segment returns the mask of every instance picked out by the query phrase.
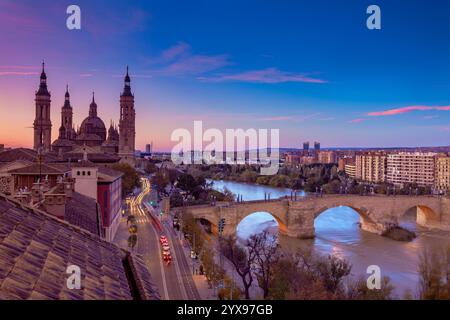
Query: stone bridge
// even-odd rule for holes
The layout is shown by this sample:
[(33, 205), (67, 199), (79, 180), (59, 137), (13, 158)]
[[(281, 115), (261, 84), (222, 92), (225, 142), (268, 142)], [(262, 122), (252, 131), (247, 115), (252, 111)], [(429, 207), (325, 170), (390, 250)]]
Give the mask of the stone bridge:
[(224, 236), (231, 235), (235, 233), (238, 224), (247, 216), (256, 212), (266, 212), (271, 214), (278, 223), (280, 232), (291, 237), (304, 238), (314, 238), (314, 220), (322, 213), (328, 209), (341, 206), (346, 206), (355, 210), (360, 216), (361, 229), (374, 233), (381, 234), (390, 227), (398, 224), (399, 218), (411, 209), (417, 208), (417, 224), (426, 227), (450, 231), (450, 198), (429, 196), (392, 196), (374, 195), (370, 196), (350, 195), (324, 195), (323, 197), (307, 196), (294, 201), (289, 198), (283, 198), (266, 201), (258, 201), (219, 203), (214, 206), (209, 205), (175, 208), (174, 212), (179, 214), (190, 213), (197, 219), (207, 220), (211, 224), (213, 232), (217, 234), (217, 226), (220, 219), (225, 218)]

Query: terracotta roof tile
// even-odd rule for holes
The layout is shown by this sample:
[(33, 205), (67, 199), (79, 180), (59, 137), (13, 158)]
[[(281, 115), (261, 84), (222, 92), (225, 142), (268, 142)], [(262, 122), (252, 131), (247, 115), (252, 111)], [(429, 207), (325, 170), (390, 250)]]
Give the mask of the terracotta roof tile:
[[(69, 224), (41, 211), (25, 207), (0, 194), (0, 299), (108, 299), (159, 299), (159, 295), (151, 281), (151, 277), (142, 259), (127, 252), (89, 232)], [(82, 288), (78, 290), (71, 290), (67, 288), (66, 283), (67, 278), (66, 269), (69, 264), (75, 264), (80, 267)], [(138, 288), (138, 297), (129, 286)]]

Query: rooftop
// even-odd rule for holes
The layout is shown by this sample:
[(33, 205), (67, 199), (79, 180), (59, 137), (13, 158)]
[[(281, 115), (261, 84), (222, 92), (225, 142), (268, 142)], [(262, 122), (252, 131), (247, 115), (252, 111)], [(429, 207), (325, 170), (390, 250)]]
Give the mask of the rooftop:
[[(95, 300), (111, 299), (115, 300), (148, 299), (159, 299), (159, 295), (151, 280), (149, 272), (140, 256), (129, 253), (89, 232), (83, 230), (43, 212), (20, 204), (4, 195), (0, 195), (0, 299), (21, 299), (82, 300), (86, 299)], [(68, 290), (66, 283), (67, 279), (66, 268), (70, 265), (78, 265), (81, 270), (81, 290)]]
[[(38, 154), (37, 152), (31, 149), (23, 148), (14, 148), (16, 149), (11, 149), (0, 152), (0, 163), (3, 162), (11, 162), (17, 160), (26, 160), (32, 162), (36, 162)], [(56, 159), (57, 158), (50, 154), (44, 154), (41, 159), (45, 162), (52, 162), (56, 160)]]

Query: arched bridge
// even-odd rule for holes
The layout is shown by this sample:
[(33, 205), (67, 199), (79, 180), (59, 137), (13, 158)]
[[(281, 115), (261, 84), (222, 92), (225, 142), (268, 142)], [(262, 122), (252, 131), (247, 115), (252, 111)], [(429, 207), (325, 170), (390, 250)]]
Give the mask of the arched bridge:
[(230, 235), (235, 233), (237, 225), (247, 216), (256, 212), (268, 212), (277, 220), (281, 234), (299, 238), (314, 238), (314, 219), (328, 209), (341, 206), (348, 206), (355, 210), (360, 216), (361, 228), (372, 233), (382, 234), (387, 229), (398, 224), (399, 218), (412, 208), (417, 208), (417, 224), (425, 227), (446, 230), (450, 230), (450, 199), (446, 197), (420, 196), (390, 196), (374, 195), (370, 196), (348, 195), (325, 195), (321, 197), (310, 196), (301, 198), (295, 202), (287, 197), (268, 201), (257, 201), (221, 203), (214, 206), (207, 205), (178, 208), (174, 209), (180, 213), (190, 213), (197, 219), (203, 219), (210, 222), (213, 230), (217, 231), (217, 226), (221, 218), (225, 218), (226, 222), (223, 235)]

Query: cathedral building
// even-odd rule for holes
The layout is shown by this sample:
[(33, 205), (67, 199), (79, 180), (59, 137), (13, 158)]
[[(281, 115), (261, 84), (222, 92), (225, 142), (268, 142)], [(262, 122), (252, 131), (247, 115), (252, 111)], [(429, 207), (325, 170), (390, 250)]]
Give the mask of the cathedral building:
[(78, 130), (75, 130), (73, 119), (73, 110), (70, 100), (70, 95), (68, 86), (66, 87), (65, 100), (61, 110), (61, 124), (59, 128), (59, 134), (57, 139), (51, 144), (51, 130), (52, 126), (50, 118), (50, 111), (51, 95), (47, 88), (47, 77), (45, 71), (45, 66), (43, 63), (39, 89), (36, 93), (35, 104), (34, 139), (34, 149), (42, 153), (55, 153), (61, 156), (73, 153), (85, 152), (88, 150), (97, 154), (114, 155), (120, 157), (120, 162), (124, 162), (134, 166), (135, 162), (135, 119), (134, 96), (131, 91), (131, 81), (128, 69), (124, 80), (124, 88), (120, 98), (120, 118), (118, 127), (111, 121), (109, 129), (107, 131), (104, 121), (99, 117), (97, 112), (98, 106), (95, 100), (95, 95), (93, 94), (88, 116), (83, 120)]

